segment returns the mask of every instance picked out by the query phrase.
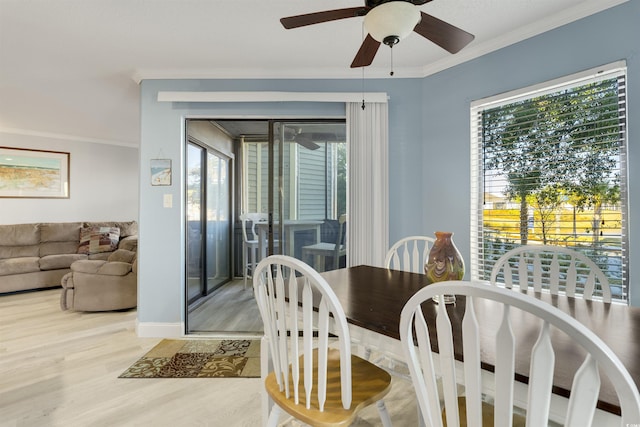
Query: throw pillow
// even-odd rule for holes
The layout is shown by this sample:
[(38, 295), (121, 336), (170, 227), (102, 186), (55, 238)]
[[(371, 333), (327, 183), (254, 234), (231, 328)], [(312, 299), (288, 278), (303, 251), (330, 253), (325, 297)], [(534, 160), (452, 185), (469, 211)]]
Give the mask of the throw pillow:
[(118, 246), (120, 231), (118, 227), (87, 227), (80, 230), (80, 242), (78, 248), (78, 253), (83, 254), (90, 254), (114, 251)]

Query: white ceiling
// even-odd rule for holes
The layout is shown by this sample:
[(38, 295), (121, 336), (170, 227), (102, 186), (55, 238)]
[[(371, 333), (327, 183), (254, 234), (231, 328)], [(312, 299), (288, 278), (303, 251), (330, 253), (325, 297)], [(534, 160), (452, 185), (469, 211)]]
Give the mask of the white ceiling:
[[(139, 80), (149, 78), (361, 78), (362, 71), (349, 66), (362, 41), (362, 18), (353, 18), (290, 30), (282, 29), (279, 17), (363, 5), (362, 0), (0, 0), (0, 132), (137, 146), (139, 142)], [(452, 55), (414, 33), (394, 48), (394, 78), (424, 76), (621, 3), (627, 0), (435, 0), (422, 6), (421, 10), (474, 34), (476, 39), (458, 54)], [(365, 77), (388, 77), (390, 62), (389, 49), (382, 45), (372, 65), (365, 70)]]

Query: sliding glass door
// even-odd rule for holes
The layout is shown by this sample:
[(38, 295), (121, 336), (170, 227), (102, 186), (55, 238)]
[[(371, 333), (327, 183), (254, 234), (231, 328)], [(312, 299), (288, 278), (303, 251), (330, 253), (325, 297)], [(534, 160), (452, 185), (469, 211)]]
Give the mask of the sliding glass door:
[(207, 194), (206, 201), (207, 208), (206, 219), (206, 245), (207, 263), (206, 270), (207, 274), (206, 289), (208, 293), (231, 279), (231, 230), (232, 226), (231, 209), (231, 194), (229, 169), (230, 159), (215, 151), (209, 150), (207, 154), (207, 183), (206, 190)]
[[(247, 270), (243, 264), (243, 239), (241, 214), (261, 213), (268, 219), (257, 223), (256, 230), (259, 234), (260, 249), (257, 260), (268, 254), (283, 253), (303, 260), (321, 270), (344, 265), (346, 261), (344, 254), (308, 252), (313, 245), (335, 244), (340, 236), (338, 219), (346, 210), (346, 145), (344, 120), (294, 120), (288, 121), (266, 120), (208, 120), (196, 127), (195, 118), (186, 123), (199, 139), (190, 138), (186, 152), (187, 171), (186, 180), (187, 252), (187, 283), (186, 332), (191, 334), (212, 332), (262, 334), (263, 327), (252, 292), (240, 279)], [(234, 180), (230, 178), (230, 159), (239, 159), (238, 166), (233, 168)], [(222, 151), (229, 152), (229, 158), (212, 148), (213, 144)], [(214, 135), (207, 144), (203, 143), (205, 134)], [(230, 257), (235, 267), (230, 270)], [(347, 244), (342, 237), (341, 245)], [(232, 182), (237, 184), (230, 190)]]
[(186, 159), (187, 165), (186, 190), (187, 246), (187, 300), (189, 305), (209, 294), (218, 287), (231, 279), (231, 229), (232, 225), (231, 206), (230, 159), (212, 148), (189, 141), (187, 148)]

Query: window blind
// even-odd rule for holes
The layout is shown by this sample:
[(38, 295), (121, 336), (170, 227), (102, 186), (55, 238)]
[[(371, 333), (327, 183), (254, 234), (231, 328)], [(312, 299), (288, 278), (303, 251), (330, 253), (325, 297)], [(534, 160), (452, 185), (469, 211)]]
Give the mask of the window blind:
[(473, 279), (488, 280), (495, 261), (508, 250), (524, 244), (540, 244), (564, 246), (583, 253), (593, 260), (607, 275), (615, 299), (627, 301), (628, 262), (627, 219), (628, 206), (627, 183), (626, 88), (626, 66), (617, 63), (608, 66), (472, 103), (471, 110), (472, 193), (471, 208), (471, 274)]

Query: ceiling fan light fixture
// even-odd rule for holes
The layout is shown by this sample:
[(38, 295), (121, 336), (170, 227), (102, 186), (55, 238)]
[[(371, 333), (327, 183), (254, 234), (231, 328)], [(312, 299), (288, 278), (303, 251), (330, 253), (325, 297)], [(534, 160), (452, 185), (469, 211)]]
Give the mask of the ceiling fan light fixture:
[(418, 7), (411, 3), (406, 1), (391, 1), (377, 6), (370, 10), (364, 17), (364, 25), (367, 31), (376, 41), (390, 45), (395, 44), (409, 35), (420, 21), (421, 17), (420, 11)]

